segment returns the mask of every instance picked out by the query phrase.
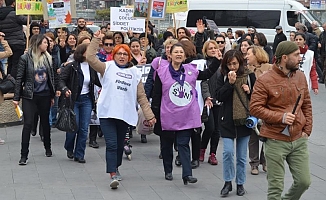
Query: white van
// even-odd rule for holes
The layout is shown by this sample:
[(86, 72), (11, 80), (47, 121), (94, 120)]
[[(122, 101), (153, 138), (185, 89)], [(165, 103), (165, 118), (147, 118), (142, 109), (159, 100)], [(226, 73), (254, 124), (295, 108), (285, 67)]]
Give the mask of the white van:
[(283, 31), (287, 36), (289, 41), (289, 31), (296, 31), (294, 26), (296, 22), (300, 22), (304, 24), (308, 27), (311, 27), (310, 23), (313, 21), (319, 22), (318, 27), (322, 25), (314, 15), (305, 7), (300, 3), (294, 0), (188, 0), (188, 15), (184, 26), (191, 29), (196, 29), (196, 20), (204, 18), (214, 20), (220, 31), (225, 33), (228, 28), (232, 28), (233, 32), (237, 30), (243, 30), (247, 32), (247, 26), (254, 26), (258, 32), (264, 33), (267, 39), (268, 43), (273, 43), (276, 32), (275, 31), (275, 27), (279, 25), (283, 27)]

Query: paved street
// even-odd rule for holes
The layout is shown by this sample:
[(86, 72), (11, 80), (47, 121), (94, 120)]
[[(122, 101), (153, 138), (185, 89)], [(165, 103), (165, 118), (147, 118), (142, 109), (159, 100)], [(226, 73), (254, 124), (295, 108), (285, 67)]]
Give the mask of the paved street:
[[(0, 128), (0, 137), (6, 141), (6, 145), (0, 145), (0, 200), (78, 200), (111, 200), (115, 199), (124, 200), (155, 200), (162, 199), (171, 200), (176, 199), (181, 200), (194, 199), (221, 199), (219, 194), (223, 184), (221, 151), (224, 144), (220, 143), (217, 156), (220, 163), (215, 167), (207, 163), (208, 156), (198, 169), (193, 170), (193, 174), (199, 181), (195, 184), (184, 186), (181, 177), (181, 168), (175, 166), (173, 171), (174, 181), (165, 181), (162, 162), (158, 157), (159, 151), (159, 140), (157, 136), (153, 135), (148, 136), (148, 144), (140, 144), (140, 136), (135, 134), (131, 141), (133, 146), (132, 162), (124, 157), (120, 172), (123, 177), (118, 190), (110, 190), (109, 185), (109, 175), (105, 173), (105, 146), (103, 137), (98, 139), (100, 146), (99, 150), (87, 147), (86, 154), (86, 164), (80, 164), (70, 160), (66, 156), (66, 152), (63, 147), (65, 134), (56, 129), (52, 129), (52, 148), (54, 156), (50, 158), (44, 156), (44, 150), (43, 145), (38, 136), (31, 138), (29, 161), (28, 166), (19, 166), (21, 132), (22, 126)], [(309, 200), (324, 200), (326, 192), (326, 151), (325, 147), (326, 141), (325, 126), (326, 120), (326, 91), (324, 86), (320, 84), (320, 94), (312, 97), (313, 101), (314, 123), (313, 133), (309, 140), (310, 164), (312, 184), (308, 191), (304, 194), (302, 199)], [(247, 192), (244, 197), (237, 197), (234, 183), (234, 188), (227, 199), (238, 199), (259, 200), (266, 199), (267, 184), (266, 175), (262, 170), (258, 176), (250, 175), (249, 163), (247, 169), (247, 181), (244, 186)], [(286, 188), (290, 187), (292, 179), (287, 169), (285, 181)]]

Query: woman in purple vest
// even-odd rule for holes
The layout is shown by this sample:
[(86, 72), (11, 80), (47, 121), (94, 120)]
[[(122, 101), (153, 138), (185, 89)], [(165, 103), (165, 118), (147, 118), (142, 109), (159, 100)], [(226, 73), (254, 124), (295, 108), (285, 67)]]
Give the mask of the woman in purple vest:
[(158, 68), (154, 84), (154, 89), (152, 105), (152, 109), (157, 120), (154, 130), (156, 134), (160, 135), (162, 150), (163, 163), (165, 174), (165, 180), (173, 180), (172, 172), (173, 150), (174, 135), (177, 139), (177, 143), (180, 159), (182, 166), (182, 176), (184, 184), (193, 183), (197, 182), (196, 178), (192, 177), (192, 173), (190, 157), (190, 150), (189, 143), (192, 132), (197, 128), (201, 127), (201, 119), (197, 92), (195, 88), (196, 80), (204, 80), (210, 78), (215, 72), (218, 69), (222, 55), (220, 54), (205, 71), (198, 71), (195, 64), (183, 64), (185, 57), (185, 52), (183, 46), (179, 43), (173, 45), (170, 51), (171, 62), (166, 66)]

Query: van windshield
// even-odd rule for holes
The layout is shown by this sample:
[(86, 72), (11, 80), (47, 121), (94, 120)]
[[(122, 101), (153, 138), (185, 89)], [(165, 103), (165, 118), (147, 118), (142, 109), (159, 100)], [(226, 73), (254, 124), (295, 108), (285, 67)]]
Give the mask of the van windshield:
[(306, 11), (302, 11), (305, 13), (306, 17), (310, 19), (312, 21), (316, 21), (317, 22), (317, 26), (320, 27), (322, 26), (322, 24), (318, 18), (314, 15), (312, 11), (308, 10), (304, 10)]

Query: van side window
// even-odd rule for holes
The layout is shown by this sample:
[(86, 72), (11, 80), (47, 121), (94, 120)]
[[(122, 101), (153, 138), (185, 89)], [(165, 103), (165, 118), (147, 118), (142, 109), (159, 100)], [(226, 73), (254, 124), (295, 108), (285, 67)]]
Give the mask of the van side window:
[(296, 22), (298, 22), (298, 16), (296, 12), (294, 11), (287, 11), (287, 18), (288, 24), (289, 26), (293, 26), (294, 27)]
[(281, 11), (265, 10), (190, 10), (188, 13), (186, 27), (196, 27), (196, 20), (204, 18), (214, 20), (217, 26), (221, 27), (225, 26), (226, 28), (231, 26), (236, 27), (236, 26), (243, 27), (253, 26), (257, 28), (262, 28), (273, 29), (279, 24), (280, 20)]

